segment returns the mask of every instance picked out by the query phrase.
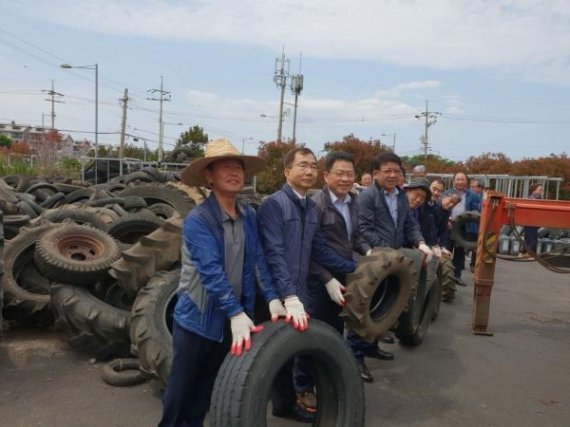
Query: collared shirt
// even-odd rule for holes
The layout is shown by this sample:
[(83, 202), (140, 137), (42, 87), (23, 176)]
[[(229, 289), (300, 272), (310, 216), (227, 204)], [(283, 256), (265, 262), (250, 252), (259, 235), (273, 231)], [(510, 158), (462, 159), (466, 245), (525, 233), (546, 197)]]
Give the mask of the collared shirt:
[(222, 218), (224, 233), (224, 241), (225, 273), (227, 278), (233, 289), (236, 298), (240, 299), (242, 291), (243, 270), (245, 247), (244, 229), (243, 218), (239, 215), (233, 220), (226, 212), (222, 210)]
[(391, 193), (387, 192), (383, 187), (381, 191), (382, 191), (385, 198), (387, 204), (389, 208), (390, 214), (394, 222), (394, 225), (397, 226), (398, 218), (398, 198), (399, 190), (396, 186)]
[(330, 195), (331, 199), (333, 205), (342, 216), (345, 220), (345, 224), (349, 241), (351, 240), (352, 230), (352, 225), (350, 213), (350, 206), (349, 206), (352, 201), (351, 195), (346, 194), (343, 200), (339, 199), (333, 192), (329, 190)]
[(451, 219), (454, 219), (459, 215), (465, 212), (466, 206), (465, 208), (466, 196), (466, 191), (460, 192), (458, 191), (456, 192), (461, 198), (458, 204), (452, 209), (451, 214)]

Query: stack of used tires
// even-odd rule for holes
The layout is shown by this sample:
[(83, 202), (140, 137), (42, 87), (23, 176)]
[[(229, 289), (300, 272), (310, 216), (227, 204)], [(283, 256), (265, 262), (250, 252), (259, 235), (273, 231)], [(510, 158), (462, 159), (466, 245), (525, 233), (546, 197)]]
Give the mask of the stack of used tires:
[(189, 187), (154, 169), (146, 168), (109, 183), (96, 185), (50, 182), (33, 178), (16, 176), (0, 178), (1, 206), (7, 213), (5, 220), (7, 239), (5, 246), (3, 275), (0, 287), (6, 291), (2, 313), (10, 327), (54, 327), (66, 334), (72, 346), (101, 360), (117, 357), (126, 358), (113, 361), (103, 368), (103, 378), (112, 385), (128, 385), (147, 379), (151, 374), (165, 382), (171, 364), (171, 317), (180, 271), (181, 228), (183, 219), (193, 207), (202, 202), (206, 195), (203, 189)]

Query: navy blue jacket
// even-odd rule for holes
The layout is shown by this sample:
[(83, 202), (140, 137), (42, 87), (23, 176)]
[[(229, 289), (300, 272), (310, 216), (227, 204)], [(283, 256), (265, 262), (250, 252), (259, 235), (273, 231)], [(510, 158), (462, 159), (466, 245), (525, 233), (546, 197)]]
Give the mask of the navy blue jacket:
[(186, 218), (183, 225), (182, 262), (181, 276), (178, 290), (179, 296), (174, 313), (175, 320), (182, 327), (206, 338), (221, 342), (226, 320), (244, 311), (251, 317), (253, 313), (257, 283), (268, 301), (279, 297), (267, 267), (257, 227), (255, 211), (248, 205), (238, 205), (238, 209), (243, 221), (245, 246), (241, 297), (236, 296), (224, 272), (225, 261), (224, 254), (224, 234), (221, 209), (213, 193), (203, 203), (192, 210)]
[(451, 213), (442, 209), (440, 202), (435, 203), (427, 202), (418, 209), (420, 227), (422, 235), (429, 246), (433, 246), (438, 245), (443, 247), (446, 246), (449, 239), (449, 235), (448, 220)]
[(424, 240), (421, 234), (419, 225), (413, 214), (404, 191), (400, 190), (397, 198), (398, 220), (395, 225), (390, 212), (381, 187), (375, 181), (374, 184), (368, 187), (362, 192), (358, 198), (359, 206), (359, 225), (362, 236), (371, 247), (389, 247), (395, 249), (401, 248), (405, 242), (410, 242), (410, 245), (416, 246), (418, 242)]
[(258, 222), (268, 265), (277, 285), (278, 290), (283, 297), (297, 295), (302, 302), (306, 301), (306, 284), (311, 257), (321, 265), (335, 272), (343, 274), (353, 272), (357, 264), (351, 260), (347, 260), (338, 255), (327, 243), (319, 231), (319, 220), (314, 201), (309, 198), (305, 199), (306, 207), (302, 206), (301, 201), (288, 184), (284, 184), (282, 189), (269, 196), (263, 201), (258, 210)]

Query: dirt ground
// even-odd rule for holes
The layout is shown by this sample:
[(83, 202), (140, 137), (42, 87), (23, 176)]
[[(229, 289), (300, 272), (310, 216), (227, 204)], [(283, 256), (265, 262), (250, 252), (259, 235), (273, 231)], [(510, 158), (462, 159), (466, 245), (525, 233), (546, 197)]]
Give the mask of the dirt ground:
[[(416, 349), (401, 348), (398, 344), (383, 346), (394, 353), (397, 359), (392, 362), (372, 360), (367, 361), (377, 382), (365, 384), (367, 413), (365, 426), (518, 426), (570, 426), (570, 276), (552, 273), (533, 263), (516, 263), (498, 262), (492, 300), (490, 328), (494, 337), (473, 336), (469, 331), (473, 287), (459, 288), (458, 297), (453, 303), (443, 305), (439, 317), (431, 326), (425, 342)], [(155, 382), (129, 388), (114, 388), (103, 383), (100, 378), (102, 365), (72, 351), (57, 333), (38, 331), (8, 331), (3, 338), (0, 355), (0, 425), (16, 427), (45, 426), (135, 426), (140, 427), (157, 425), (161, 413), (160, 390)], [(303, 424), (278, 422), (270, 425), (299, 425)], [(471, 275), (467, 272), (464, 277), (471, 283)]]

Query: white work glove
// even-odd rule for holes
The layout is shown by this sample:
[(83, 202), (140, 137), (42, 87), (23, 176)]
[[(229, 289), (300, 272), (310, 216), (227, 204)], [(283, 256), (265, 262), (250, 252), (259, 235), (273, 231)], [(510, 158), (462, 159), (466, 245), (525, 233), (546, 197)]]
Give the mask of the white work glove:
[(442, 254), (442, 249), (438, 246), (437, 245), (432, 247), (433, 254), (438, 258), (441, 258)]
[(449, 257), (453, 256), (452, 255), (452, 254), (447, 248), (443, 247), (442, 250), (442, 255)]
[(372, 253), (372, 249), (368, 249), (365, 254), (365, 256), (370, 256)]
[(274, 299), (269, 302), (269, 309), (271, 317), (271, 321), (274, 322), (280, 317), (285, 317), (287, 313), (282, 303), (279, 299)]
[(230, 319), (232, 336), (231, 354), (239, 356), (242, 354), (242, 349), (249, 351), (251, 347), (251, 333), (255, 333), (260, 331), (263, 329), (263, 325), (255, 326), (252, 320), (243, 312)]
[(347, 304), (344, 298), (343, 293), (347, 290), (337, 279), (333, 278), (325, 284), (325, 286), (331, 300), (337, 304), (343, 307)]
[(433, 255), (433, 254), (432, 250), (424, 243), (423, 242), (419, 244), (418, 248), (426, 257), (426, 262), (429, 262), (431, 259)]
[(297, 296), (293, 295), (285, 298), (284, 304), (286, 311), (286, 322), (292, 321), (294, 328), (304, 332), (308, 327), (308, 316), (304, 309), (303, 305)]

